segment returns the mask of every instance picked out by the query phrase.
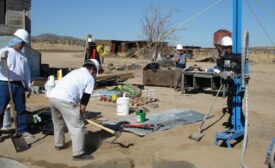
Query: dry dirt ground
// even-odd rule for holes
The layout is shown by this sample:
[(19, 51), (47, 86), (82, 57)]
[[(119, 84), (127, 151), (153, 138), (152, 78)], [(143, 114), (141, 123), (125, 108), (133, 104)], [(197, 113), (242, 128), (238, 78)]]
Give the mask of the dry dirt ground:
[[(113, 144), (108, 143), (114, 138), (99, 132), (99, 129), (89, 125), (86, 129), (88, 132), (87, 141), (87, 148), (96, 159), (92, 161), (73, 161), (72, 156), (70, 140), (66, 133), (67, 147), (64, 151), (54, 151), (54, 140), (53, 136), (48, 136), (44, 138), (42, 134), (36, 134), (36, 139), (27, 142), (34, 142), (29, 150), (21, 153), (16, 153), (14, 148), (10, 139), (6, 139), (0, 146), (0, 156), (14, 159), (19, 161), (30, 167), (37, 168), (52, 168), (59, 167), (70, 168), (87, 166), (85, 167), (104, 167), (115, 168), (117, 167), (154, 168), (240, 168), (240, 156), (242, 143), (238, 143), (231, 149), (220, 147), (214, 145), (214, 136), (216, 132), (225, 130), (221, 123), (227, 121), (228, 115), (223, 116), (222, 108), (226, 106), (226, 98), (219, 97), (216, 104), (213, 109), (214, 117), (206, 121), (205, 127), (213, 125), (205, 131), (206, 134), (200, 142), (198, 143), (188, 138), (191, 134), (198, 131), (199, 123), (191, 124), (168, 130), (156, 132), (143, 137), (139, 137), (130, 133), (122, 133), (122, 136)], [(267, 167), (264, 163), (267, 150), (273, 136), (275, 136), (275, 121), (274, 104), (275, 92), (274, 88), (275, 79), (273, 75), (275, 72), (275, 64), (261, 63), (250, 63), (250, 70), (251, 79), (249, 83), (249, 135), (248, 150), (244, 161), (252, 168), (262, 168)], [(148, 107), (151, 113), (157, 113), (162, 111), (176, 108), (181, 109), (190, 109), (205, 113), (208, 111), (214, 98), (213, 94), (205, 93), (196, 93), (180, 94), (171, 88), (163, 87), (153, 87), (145, 86), (145, 88), (154, 89), (154, 96), (159, 99), (158, 108), (152, 108)], [(42, 55), (42, 63), (47, 63), (54, 67), (77, 67), (81, 65), (82, 59), (82, 53), (43, 52)], [(119, 118), (116, 114), (116, 106), (104, 103), (97, 100), (91, 100), (86, 110), (96, 112), (101, 112), (104, 118), (109, 119), (114, 119)], [(34, 95), (27, 101), (27, 106), (31, 107), (43, 105), (48, 106), (48, 101), (44, 94)], [(135, 59), (112, 58), (106, 58), (106, 65), (111, 62), (115, 64), (132, 63), (146, 64), (147, 60)], [(129, 83), (142, 84), (142, 70), (132, 71), (136, 77), (128, 80)], [(212, 64), (206, 63), (198, 64), (203, 67), (208, 67)], [(189, 61), (188, 65), (193, 65), (195, 62)]]

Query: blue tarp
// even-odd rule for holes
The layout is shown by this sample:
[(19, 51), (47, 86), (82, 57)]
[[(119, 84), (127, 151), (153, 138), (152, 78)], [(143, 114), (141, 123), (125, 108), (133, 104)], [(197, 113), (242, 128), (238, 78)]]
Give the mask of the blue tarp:
[[(150, 114), (146, 116), (146, 122), (143, 123), (146, 124), (152, 124), (156, 126), (156, 127), (161, 126), (156, 130), (152, 129), (132, 128), (123, 128), (123, 131), (130, 132), (140, 136), (144, 136), (148, 134), (152, 133), (156, 131), (161, 131), (166, 130), (180, 126), (200, 121), (204, 118), (204, 114), (201, 113), (196, 111), (190, 110), (177, 109), (173, 109), (154, 114)], [(107, 127), (115, 129), (119, 129), (120, 125), (125, 122), (130, 122), (128, 123), (135, 124), (139, 122), (137, 122), (137, 118), (136, 116), (133, 116), (113, 121), (107, 121), (102, 123)]]

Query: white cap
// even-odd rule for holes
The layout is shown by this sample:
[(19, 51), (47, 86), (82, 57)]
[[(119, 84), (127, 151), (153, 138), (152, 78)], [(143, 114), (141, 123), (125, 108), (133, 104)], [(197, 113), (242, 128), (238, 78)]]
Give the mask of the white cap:
[(232, 46), (232, 41), (231, 37), (227, 36), (226, 36), (222, 38), (221, 41), (221, 45), (224, 46)]
[(183, 48), (181, 44), (177, 44), (176, 49), (179, 50), (183, 50)]
[(20, 29), (16, 30), (16, 32), (14, 34), (14, 35), (22, 40), (27, 43), (29, 43), (30, 39), (30, 36), (28, 32), (24, 29)]
[(87, 59), (83, 65), (83, 66), (88, 65), (94, 65), (96, 67), (97, 71), (97, 73), (98, 73), (100, 66), (99, 62), (95, 59)]

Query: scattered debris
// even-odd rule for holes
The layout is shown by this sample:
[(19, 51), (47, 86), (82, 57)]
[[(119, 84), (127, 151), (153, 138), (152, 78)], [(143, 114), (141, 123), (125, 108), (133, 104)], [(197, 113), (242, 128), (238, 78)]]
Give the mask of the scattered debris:
[(212, 56), (206, 56), (204, 57), (203, 57), (195, 59), (195, 62), (215, 62), (215, 58)]
[(158, 108), (159, 107), (158, 103), (152, 103), (147, 105), (150, 107), (153, 108)]
[(158, 101), (159, 100), (155, 98), (143, 97), (136, 97), (138, 98), (134, 98), (130, 100), (130, 105), (135, 107), (147, 104)]
[(184, 70), (186, 71), (196, 71), (194, 72), (199, 71), (204, 71), (201, 67), (195, 64), (196, 65), (190, 66), (189, 67)]
[(124, 64), (122, 65), (114, 66), (114, 65), (113, 63), (109, 63), (107, 66), (107, 69), (110, 71), (116, 70), (120, 71), (129, 70), (134, 70), (141, 69), (141, 65), (136, 63), (133, 63), (129, 65)]

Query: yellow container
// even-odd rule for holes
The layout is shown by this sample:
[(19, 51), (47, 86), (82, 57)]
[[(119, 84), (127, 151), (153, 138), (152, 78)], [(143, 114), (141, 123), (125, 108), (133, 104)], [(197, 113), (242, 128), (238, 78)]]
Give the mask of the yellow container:
[(62, 69), (61, 69), (57, 71), (57, 80), (61, 80), (62, 78)]
[(116, 102), (117, 100), (117, 94), (112, 94), (112, 102)]

